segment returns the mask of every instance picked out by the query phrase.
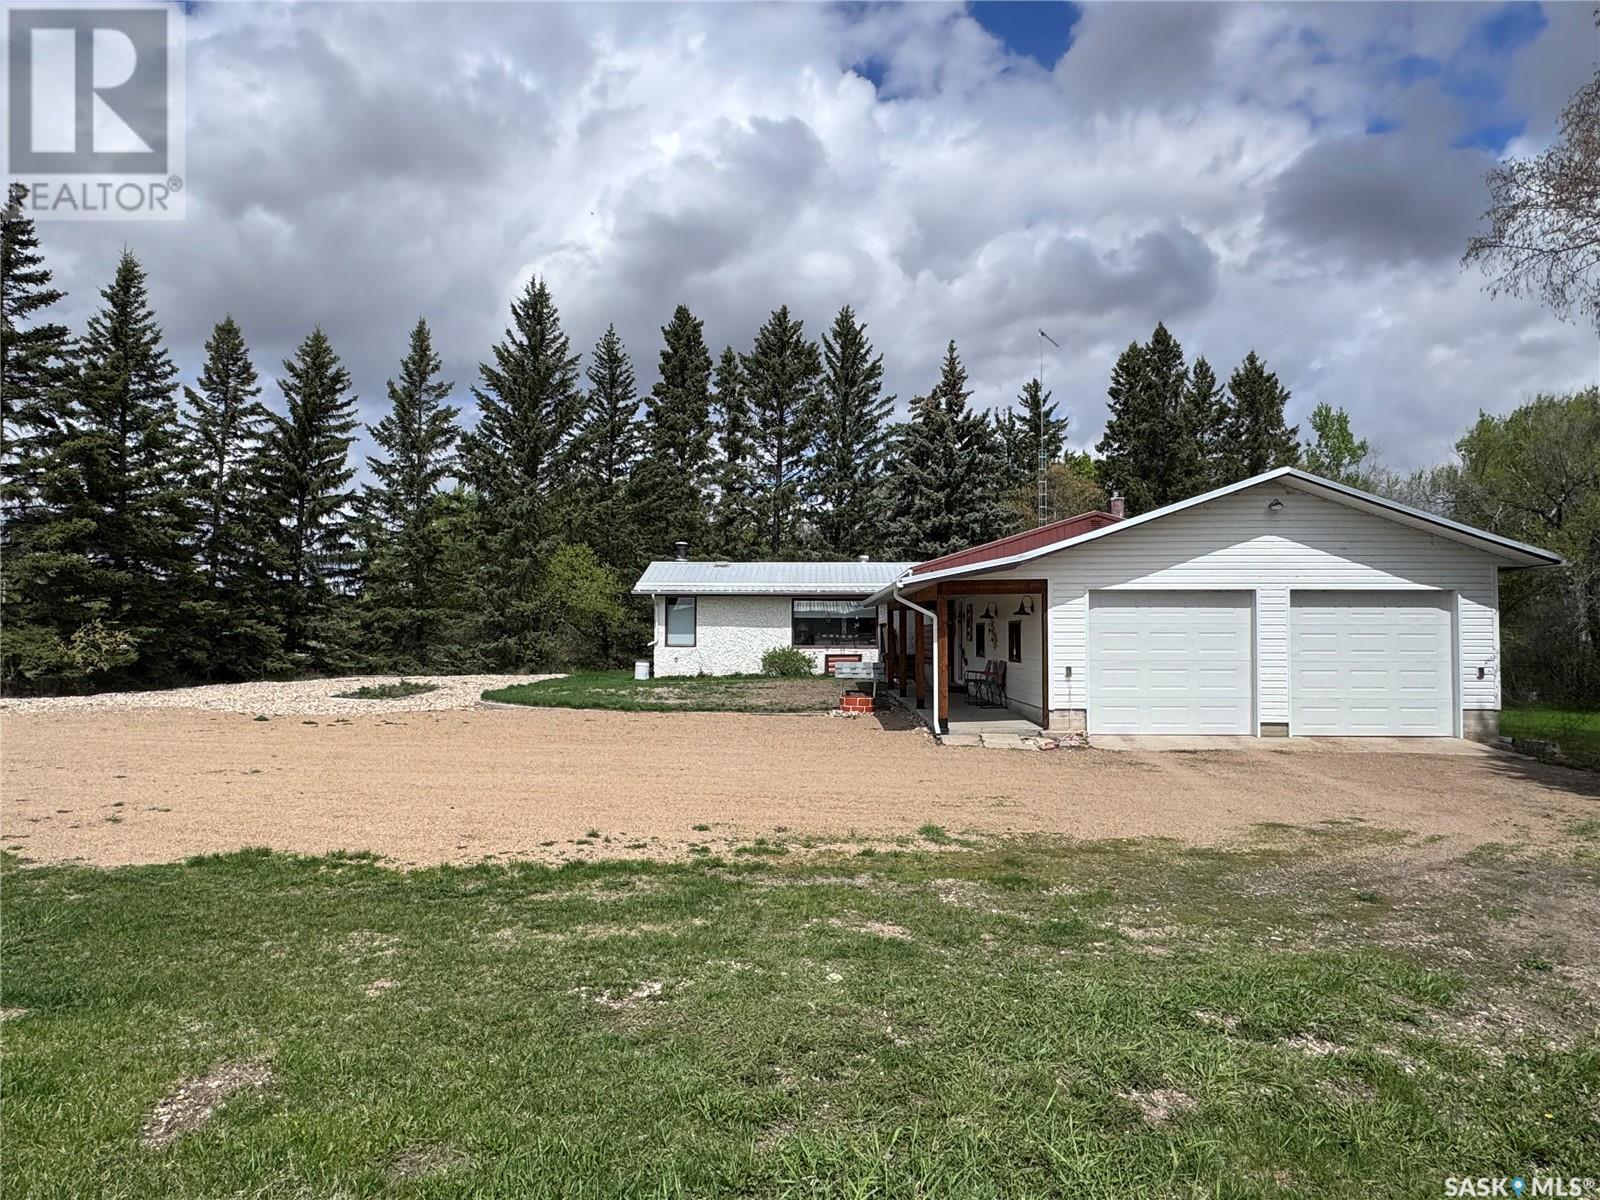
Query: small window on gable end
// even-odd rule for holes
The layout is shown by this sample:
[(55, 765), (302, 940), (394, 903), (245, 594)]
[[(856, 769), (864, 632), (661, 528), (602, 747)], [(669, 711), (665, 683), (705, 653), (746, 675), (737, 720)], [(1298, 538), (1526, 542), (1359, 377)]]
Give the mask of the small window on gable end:
[(666, 637), (665, 644), (669, 647), (694, 647), (696, 643), (696, 596), (669, 596), (665, 598), (666, 622)]

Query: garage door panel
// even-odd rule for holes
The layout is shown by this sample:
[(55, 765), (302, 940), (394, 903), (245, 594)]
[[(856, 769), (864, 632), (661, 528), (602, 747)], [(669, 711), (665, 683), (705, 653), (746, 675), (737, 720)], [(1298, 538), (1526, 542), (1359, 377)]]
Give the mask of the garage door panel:
[(1089, 615), (1089, 725), (1092, 733), (1250, 733), (1252, 723), (1251, 596), (1247, 593), (1209, 592), (1092, 592)]
[(1290, 651), (1291, 732), (1296, 734), (1449, 736), (1454, 730), (1454, 685), (1451, 600), (1446, 593), (1295, 593), (1291, 596)]

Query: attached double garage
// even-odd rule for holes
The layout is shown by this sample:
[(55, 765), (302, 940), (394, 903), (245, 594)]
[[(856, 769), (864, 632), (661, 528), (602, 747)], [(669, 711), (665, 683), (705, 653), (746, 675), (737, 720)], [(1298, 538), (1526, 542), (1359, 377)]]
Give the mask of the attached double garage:
[(1045, 596), (1046, 704), (1051, 729), (1107, 734), (1407, 736), (1482, 736), (1496, 731), (1500, 702), (1499, 571), (1560, 564), (1559, 556), (1291, 469), (1283, 469), (1172, 506), (979, 563), (912, 572), (896, 585), (903, 596), (951, 595), (983, 588), (988, 580), (1029, 580)]
[[(1252, 734), (1258, 727), (1256, 594), (1252, 591), (1172, 591), (1104, 590), (1088, 594), (1088, 728), (1092, 734)], [(1288, 617), (1288, 733), (1299, 735), (1453, 736), (1456, 732), (1455, 594), (1439, 592), (1290, 590)]]

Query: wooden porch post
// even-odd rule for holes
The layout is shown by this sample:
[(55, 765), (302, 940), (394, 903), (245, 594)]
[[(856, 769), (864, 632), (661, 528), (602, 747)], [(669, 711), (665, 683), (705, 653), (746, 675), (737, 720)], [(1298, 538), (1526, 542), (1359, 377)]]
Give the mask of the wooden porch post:
[(913, 612), (915, 619), (915, 637), (914, 660), (916, 704), (918, 708), (926, 707), (927, 697), (927, 685), (925, 659), (925, 653), (927, 649), (927, 626), (922, 614)]
[(936, 683), (938, 699), (939, 733), (944, 734), (949, 732), (948, 714), (949, 710), (949, 681), (953, 667), (950, 607), (954, 602), (941, 596), (933, 605), (937, 618), (936, 636), (939, 640), (940, 669)]

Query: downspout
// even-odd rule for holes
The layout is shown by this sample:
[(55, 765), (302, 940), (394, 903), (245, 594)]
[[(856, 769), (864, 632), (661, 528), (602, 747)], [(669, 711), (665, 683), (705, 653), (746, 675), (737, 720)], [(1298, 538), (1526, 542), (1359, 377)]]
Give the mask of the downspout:
[(936, 738), (940, 737), (939, 702), (939, 689), (938, 685), (940, 661), (939, 650), (940, 641), (939, 632), (939, 623), (937, 613), (909, 600), (901, 593), (897, 583), (893, 592), (895, 599), (907, 607), (930, 618), (934, 622), (933, 637), (933, 674), (930, 682), (932, 717), (932, 729)]

